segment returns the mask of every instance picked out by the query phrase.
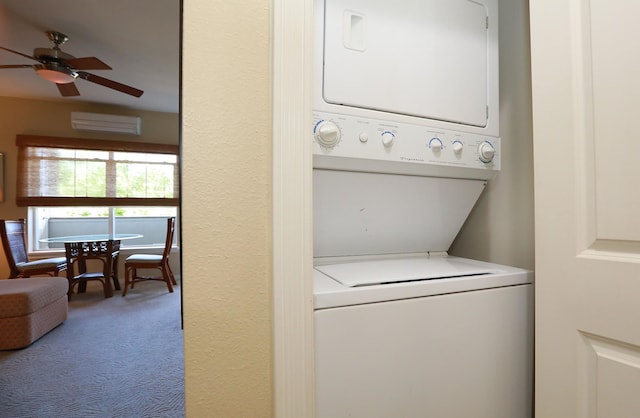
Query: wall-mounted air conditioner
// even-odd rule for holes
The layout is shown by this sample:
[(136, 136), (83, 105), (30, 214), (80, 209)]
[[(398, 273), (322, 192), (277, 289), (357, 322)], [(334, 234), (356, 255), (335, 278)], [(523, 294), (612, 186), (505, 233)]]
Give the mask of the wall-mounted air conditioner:
[(81, 112), (71, 112), (71, 122), (73, 129), (80, 130), (102, 131), (128, 134), (141, 135), (141, 118), (139, 117), (104, 114)]

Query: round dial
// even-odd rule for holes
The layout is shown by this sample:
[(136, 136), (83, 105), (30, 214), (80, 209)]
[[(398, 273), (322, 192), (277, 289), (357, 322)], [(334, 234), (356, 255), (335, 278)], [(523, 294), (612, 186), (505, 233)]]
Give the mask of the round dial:
[(382, 142), (385, 147), (390, 147), (393, 143), (395, 137), (393, 133), (389, 131), (386, 131), (381, 134)]
[(326, 147), (332, 147), (336, 145), (340, 139), (341, 135), (339, 127), (333, 122), (329, 121), (321, 121), (316, 127), (315, 133), (314, 135), (319, 144)]
[(454, 154), (458, 155), (462, 153), (463, 149), (463, 143), (460, 141), (454, 141), (452, 145), (453, 150)]
[(495, 148), (488, 142), (482, 142), (478, 147), (478, 152), (480, 160), (485, 163), (488, 163), (492, 161), (495, 155)]
[(435, 137), (429, 141), (429, 147), (434, 153), (438, 153), (442, 150), (443, 146), (442, 142), (439, 138)]

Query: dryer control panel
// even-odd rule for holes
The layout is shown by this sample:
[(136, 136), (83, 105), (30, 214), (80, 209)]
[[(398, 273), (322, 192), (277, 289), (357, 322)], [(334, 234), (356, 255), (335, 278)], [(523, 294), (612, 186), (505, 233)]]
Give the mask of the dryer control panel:
[(383, 121), (348, 115), (319, 112), (313, 112), (314, 167), (360, 171), (386, 172), (404, 174), (445, 176), (449, 177), (491, 179), (500, 168), (500, 138), (394, 122)]

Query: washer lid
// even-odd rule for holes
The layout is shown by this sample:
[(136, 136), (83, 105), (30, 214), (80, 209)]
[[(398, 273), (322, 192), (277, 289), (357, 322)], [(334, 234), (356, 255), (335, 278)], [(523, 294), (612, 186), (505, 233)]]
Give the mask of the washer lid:
[(486, 181), (476, 180), (443, 178), (313, 169), (314, 257), (322, 257), (447, 252), (450, 246), (485, 186)]
[(439, 279), (496, 273), (496, 270), (466, 262), (462, 259), (443, 256), (433, 257), (415, 258), (411, 257), (405, 258), (382, 259), (315, 266), (315, 269), (346, 286), (353, 287), (384, 284), (413, 281)]

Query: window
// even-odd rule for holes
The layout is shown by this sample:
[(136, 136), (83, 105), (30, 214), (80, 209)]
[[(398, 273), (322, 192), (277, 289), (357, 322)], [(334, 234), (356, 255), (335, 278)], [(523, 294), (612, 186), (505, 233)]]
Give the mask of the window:
[[(143, 236), (138, 238), (123, 240), (122, 246), (164, 247), (166, 235), (166, 218), (172, 216), (177, 217), (177, 207), (122, 207), (118, 208), (106, 207), (29, 207), (29, 230), (31, 247), (31, 251), (46, 251), (64, 248), (64, 244), (43, 241), (51, 237), (88, 235), (93, 234), (106, 234), (112, 232), (119, 234), (138, 234)], [(178, 234), (174, 235), (174, 243), (178, 242)]]
[(31, 250), (43, 251), (61, 248), (62, 244), (42, 242), (45, 238), (61, 236), (115, 233), (144, 235), (140, 238), (123, 241), (123, 246), (163, 246), (166, 229), (166, 216), (177, 216), (179, 185), (178, 146), (168, 145), (18, 135), (16, 141), (18, 148), (18, 175), (16, 201), (18, 206), (29, 206), (29, 229)]

